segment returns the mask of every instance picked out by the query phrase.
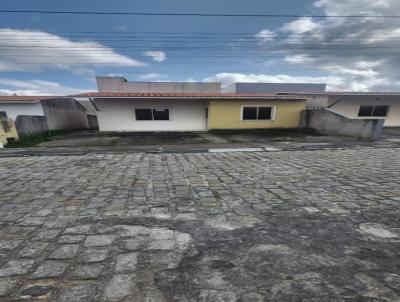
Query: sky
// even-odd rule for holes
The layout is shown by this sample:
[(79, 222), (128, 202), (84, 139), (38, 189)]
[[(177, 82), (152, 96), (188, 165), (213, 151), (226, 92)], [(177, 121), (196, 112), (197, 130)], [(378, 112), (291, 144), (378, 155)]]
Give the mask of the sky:
[[(400, 83), (399, 58), (400, 18), (329, 18), (307, 17), (274, 18), (225, 17), (103, 15), (57, 15), (0, 13), (0, 94), (37, 95), (64, 95), (96, 90), (95, 76), (123, 76), (131, 81), (219, 81), (225, 86), (235, 82), (276, 82), (327, 83), (327, 89), (331, 91), (399, 91)], [(0, 10), (34, 10), (175, 13), (269, 14), (322, 15), (392, 15), (400, 11), (400, 0), (262, 0), (112, 0), (75, 0), (65, 1), (43, 0), (1, 0)]]

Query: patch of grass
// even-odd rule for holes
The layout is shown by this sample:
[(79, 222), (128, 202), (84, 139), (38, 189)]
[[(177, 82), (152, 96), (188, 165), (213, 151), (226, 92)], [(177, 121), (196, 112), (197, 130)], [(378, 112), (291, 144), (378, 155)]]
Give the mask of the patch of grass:
[(7, 145), (4, 147), (9, 148), (26, 148), (35, 146), (40, 143), (45, 142), (51, 141), (53, 137), (72, 132), (73, 131), (68, 131), (64, 130), (66, 131), (50, 131), (43, 133), (36, 134), (22, 135), (19, 138), (19, 140), (11, 141), (9, 141)]
[(112, 140), (111, 139), (110, 145), (115, 146), (119, 144), (120, 142), (120, 138), (116, 138)]

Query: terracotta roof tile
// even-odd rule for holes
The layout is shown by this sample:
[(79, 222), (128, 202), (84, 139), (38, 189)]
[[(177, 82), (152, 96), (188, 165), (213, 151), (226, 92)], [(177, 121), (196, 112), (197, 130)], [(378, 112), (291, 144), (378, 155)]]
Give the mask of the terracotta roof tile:
[(278, 95), (400, 95), (400, 92), (355, 92), (337, 91), (328, 91), (324, 92), (281, 92), (275, 93)]
[(261, 93), (127, 93), (105, 92), (93, 92), (91, 93), (84, 93), (71, 96), (74, 97), (79, 97), (102, 98), (164, 98), (180, 98), (215, 99), (239, 99), (243, 98), (260, 99), (274, 99), (297, 100), (301, 100), (305, 98), (297, 96), (291, 95), (281, 95)]
[(37, 103), (41, 101), (42, 100), (52, 99), (63, 98), (62, 96), (14, 96), (0, 95), (0, 102), (3, 103)]

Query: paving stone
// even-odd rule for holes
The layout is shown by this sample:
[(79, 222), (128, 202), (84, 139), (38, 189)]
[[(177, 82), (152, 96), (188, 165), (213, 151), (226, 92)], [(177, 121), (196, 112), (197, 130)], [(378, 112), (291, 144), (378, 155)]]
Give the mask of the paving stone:
[(85, 238), (85, 236), (83, 235), (63, 235), (65, 236), (61, 236), (58, 241), (60, 243), (78, 243), (82, 242)]
[(107, 283), (104, 294), (104, 300), (112, 302), (113, 301), (120, 301), (128, 297), (133, 294), (136, 284), (135, 276), (131, 274), (118, 274), (113, 276), (111, 280)]
[(7, 279), (0, 279), (0, 297), (4, 297), (9, 295), (14, 288), (15, 288), (18, 283), (19, 282), (15, 279), (9, 279), (5, 278)]
[(33, 274), (32, 278), (34, 279), (47, 278), (54, 277), (58, 277), (62, 276), (68, 265), (67, 263), (52, 261), (46, 261), (39, 266)]
[(79, 245), (68, 245), (64, 244), (66, 245), (62, 245), (58, 248), (52, 253), (50, 254), (49, 259), (55, 259), (59, 260), (66, 259), (70, 259), (74, 258), (78, 251), (79, 247)]
[(71, 286), (64, 288), (61, 292), (59, 296), (59, 302), (95, 302), (99, 301), (100, 291), (101, 287), (99, 283), (92, 281), (81, 281), (78, 283), (76, 283)]
[(321, 212), (320, 210), (314, 207), (303, 207), (303, 211), (304, 210), (309, 213), (316, 213)]
[(84, 249), (80, 256), (80, 262), (85, 263), (92, 263), (105, 261), (109, 254), (109, 251), (106, 249), (96, 249), (91, 248), (91, 249)]
[(33, 260), (12, 260), (8, 262), (0, 269), (0, 277), (6, 277), (10, 276), (26, 274), (30, 269), (33, 266), (34, 262)]
[(235, 293), (230, 291), (224, 291), (210, 290), (206, 290), (201, 292), (199, 301), (204, 302), (233, 302), (237, 301), (237, 297)]
[(21, 290), (21, 294), (22, 298), (26, 299), (31, 298), (46, 298), (50, 296), (51, 296), (51, 294), (55, 292), (57, 288), (56, 287), (52, 285), (38, 284), (33, 284), (29, 285), (25, 285)]
[(28, 242), (23, 249), (19, 252), (19, 256), (24, 257), (37, 257), (43, 254), (44, 250), (46, 249), (49, 244), (50, 243), (44, 242)]
[(23, 240), (0, 240), (0, 250), (11, 250), (17, 247)]
[(137, 264), (137, 258), (138, 254), (136, 253), (130, 253), (126, 254), (118, 255), (116, 258), (115, 271), (118, 273), (122, 273), (135, 271)]
[(86, 235), (84, 234), (89, 234), (91, 227), (90, 223), (89, 225), (80, 225), (68, 228), (64, 231), (64, 234), (81, 234)]
[(124, 246), (127, 250), (136, 251), (140, 249), (144, 246), (147, 241), (145, 238), (130, 238), (124, 241)]
[(85, 246), (92, 247), (97, 247), (108, 246), (112, 244), (114, 239), (114, 237), (110, 235), (91, 235), (93, 236), (88, 236), (84, 244)]
[(393, 238), (398, 238), (399, 236), (393, 232), (389, 230), (382, 225), (374, 223), (362, 223), (364, 224), (360, 224), (359, 228), (360, 232), (365, 233), (363, 234), (371, 235), (375, 237), (392, 239)]
[(384, 276), (384, 283), (389, 287), (395, 290), (399, 291), (400, 289), (400, 275), (391, 273), (386, 273)]
[(150, 242), (149, 243), (148, 249), (151, 250), (170, 250), (174, 249), (175, 242), (173, 241), (175, 240), (154, 240)]
[(58, 229), (47, 229), (43, 230), (37, 231), (31, 239), (31, 241), (53, 241), (54, 237), (55, 239), (60, 232), (60, 230)]
[(104, 268), (104, 264), (94, 264), (84, 265), (82, 264), (73, 270), (69, 275), (70, 278), (75, 279), (94, 279), (99, 277), (101, 273)]

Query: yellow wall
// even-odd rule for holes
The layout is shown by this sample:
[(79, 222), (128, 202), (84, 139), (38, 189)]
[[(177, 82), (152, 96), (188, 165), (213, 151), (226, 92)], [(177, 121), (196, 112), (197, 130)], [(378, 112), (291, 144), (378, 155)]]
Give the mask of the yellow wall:
[[(248, 100), (222, 100), (220, 101), (210, 101), (209, 108), (209, 129), (240, 129), (263, 128), (297, 128), (299, 125), (301, 111), (306, 108), (306, 101), (298, 100), (291, 101), (287, 100), (270, 100), (266, 101)], [(258, 106), (275, 106), (275, 120), (259, 121), (241, 121), (241, 106), (251, 106), (253, 105)]]
[(2, 126), (0, 122), (0, 142), (2, 145), (6, 145), (7, 143), (7, 138)]
[(15, 125), (11, 119), (8, 119), (5, 121), (8, 125), (8, 131), (5, 131), (5, 130), (0, 120), (0, 142), (4, 145), (6, 145), (8, 139), (13, 139), (18, 140), (18, 134)]

